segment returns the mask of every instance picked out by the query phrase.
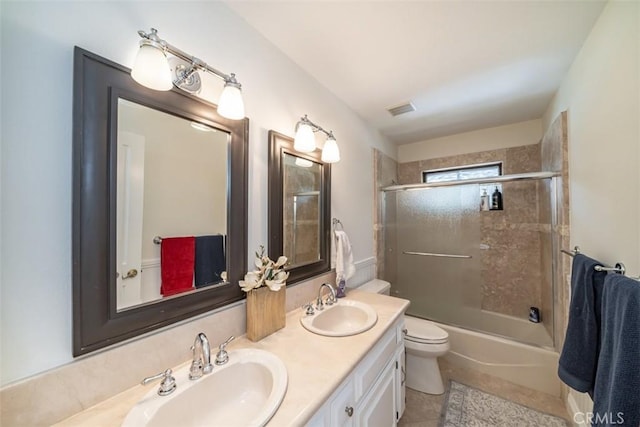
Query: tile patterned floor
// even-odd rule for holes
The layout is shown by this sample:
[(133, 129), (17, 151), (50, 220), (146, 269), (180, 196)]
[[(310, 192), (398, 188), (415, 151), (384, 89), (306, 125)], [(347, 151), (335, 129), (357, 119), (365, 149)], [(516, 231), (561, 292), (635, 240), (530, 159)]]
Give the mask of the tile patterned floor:
[[(450, 365), (444, 361), (440, 361), (440, 369), (446, 385), (450, 379), (478, 389), (539, 411), (565, 419), (569, 419), (562, 399), (520, 386), (486, 374), (471, 370)], [(446, 395), (428, 395), (406, 388), (406, 411), (397, 426), (402, 427), (439, 427), (442, 405)]]

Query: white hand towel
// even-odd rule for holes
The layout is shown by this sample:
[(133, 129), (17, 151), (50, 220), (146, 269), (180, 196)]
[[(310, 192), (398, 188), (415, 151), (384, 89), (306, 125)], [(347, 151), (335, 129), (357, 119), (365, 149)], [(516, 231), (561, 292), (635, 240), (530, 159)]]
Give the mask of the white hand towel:
[(335, 241), (336, 247), (336, 260), (335, 265), (337, 282), (340, 282), (341, 279), (348, 280), (354, 275), (356, 270), (353, 261), (353, 255), (351, 245), (348, 237), (345, 231), (337, 230), (334, 232), (336, 237)]

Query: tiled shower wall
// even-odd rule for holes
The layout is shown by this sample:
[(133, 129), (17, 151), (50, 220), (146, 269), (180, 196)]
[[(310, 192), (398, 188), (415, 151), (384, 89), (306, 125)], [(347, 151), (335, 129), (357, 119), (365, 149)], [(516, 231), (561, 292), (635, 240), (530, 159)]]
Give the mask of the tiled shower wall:
[[(538, 306), (544, 315), (549, 315), (549, 330), (553, 327), (551, 307), (551, 269), (543, 265), (543, 259), (550, 259), (550, 242), (541, 237), (550, 232), (550, 214), (544, 218), (540, 216), (540, 197), (544, 195), (539, 188), (549, 184), (539, 181), (522, 181), (502, 183), (504, 211), (481, 212), (482, 243), (492, 255), (482, 257), (482, 309), (490, 311), (523, 318), (527, 317), (529, 306)], [(421, 183), (422, 171), (427, 170), (495, 162), (502, 162), (503, 171), (506, 175), (541, 171), (541, 143), (530, 145), (416, 161), (398, 164), (398, 176), (400, 184)], [(545, 201), (544, 207), (548, 209), (549, 202)]]
[(385, 218), (385, 213), (383, 200), (384, 194), (380, 189), (398, 183), (398, 164), (395, 160), (376, 149), (373, 149), (374, 175), (374, 245), (376, 253), (376, 278), (385, 278), (385, 232), (384, 228)]
[[(569, 177), (568, 154), (568, 133), (567, 112), (565, 111), (558, 115), (545, 133), (541, 145), (541, 159), (544, 170), (556, 171), (562, 173), (556, 180), (555, 193), (556, 207), (551, 211), (556, 217), (555, 225), (551, 232), (550, 237), (553, 242), (553, 270), (557, 281), (553, 295), (554, 329), (554, 336), (556, 349), (561, 349), (563, 345), (567, 323), (570, 292), (570, 277), (572, 258), (561, 253), (560, 249), (570, 249), (570, 233)], [(587, 411), (591, 408), (591, 400), (587, 394), (581, 395), (577, 392), (571, 391), (573, 400), (582, 410)], [(567, 387), (563, 385), (563, 397), (570, 393)]]
[(284, 195), (285, 199), (283, 216), (284, 220), (283, 229), (284, 245), (284, 252), (295, 266), (314, 262), (319, 259), (319, 216), (320, 210), (319, 195), (297, 196), (297, 202), (294, 202), (294, 196), (311, 192), (318, 191), (321, 179), (319, 167), (315, 164), (310, 167), (302, 167), (285, 162), (284, 166), (286, 170), (285, 174)]

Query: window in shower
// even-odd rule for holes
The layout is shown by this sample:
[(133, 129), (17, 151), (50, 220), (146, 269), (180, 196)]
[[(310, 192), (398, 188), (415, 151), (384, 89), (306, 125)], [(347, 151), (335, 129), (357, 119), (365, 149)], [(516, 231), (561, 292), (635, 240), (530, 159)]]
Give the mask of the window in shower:
[(502, 162), (494, 163), (472, 165), (452, 168), (438, 169), (423, 171), (423, 183), (433, 183), (464, 180), (483, 178), (488, 178), (497, 177), (502, 175)]

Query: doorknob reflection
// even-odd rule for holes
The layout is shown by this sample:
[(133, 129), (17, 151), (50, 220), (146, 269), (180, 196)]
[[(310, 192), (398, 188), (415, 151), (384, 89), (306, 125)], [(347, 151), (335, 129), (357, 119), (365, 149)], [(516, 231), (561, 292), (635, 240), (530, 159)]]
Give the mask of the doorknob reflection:
[(124, 279), (133, 278), (137, 276), (138, 272), (136, 269), (132, 269), (128, 271), (122, 278), (124, 281)]

